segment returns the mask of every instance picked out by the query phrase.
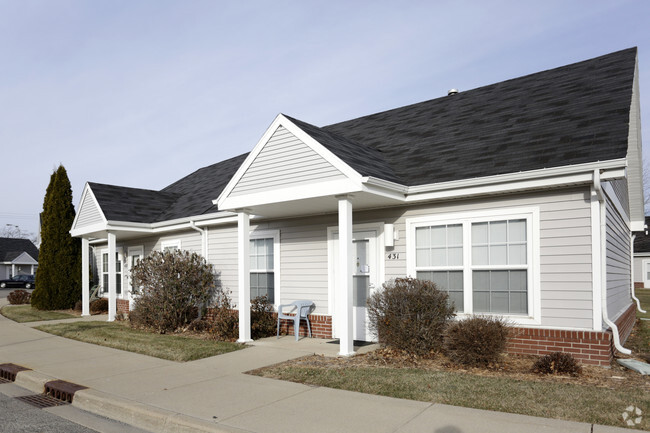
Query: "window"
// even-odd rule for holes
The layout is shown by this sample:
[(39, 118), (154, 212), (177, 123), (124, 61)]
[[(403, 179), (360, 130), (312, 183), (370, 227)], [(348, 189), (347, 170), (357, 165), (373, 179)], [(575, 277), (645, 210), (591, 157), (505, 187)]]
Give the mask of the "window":
[(441, 289), (446, 291), (458, 312), (463, 312), (463, 229), (461, 224), (454, 224), (450, 225), (424, 226), (415, 228), (416, 248), (416, 278), (431, 280)]
[(533, 236), (538, 226), (538, 210), (534, 208), (492, 211), (481, 213), (427, 217), (408, 220), (409, 252), (407, 256), (408, 273), (419, 278), (433, 281), (440, 288), (448, 293), (458, 312), (463, 313), (474, 313), (499, 314), (533, 318), (537, 320), (535, 299), (540, 295), (534, 289)]
[(181, 249), (181, 241), (182, 240), (178, 239), (176, 240), (162, 241), (161, 244), (161, 251), (164, 252), (168, 251), (172, 252)]
[[(108, 254), (105, 249), (102, 253), (102, 293), (109, 293), (109, 284), (108, 261)], [(116, 293), (121, 295), (122, 275), (122, 269), (121, 254), (118, 252), (116, 252), (116, 263), (115, 267), (116, 273)]]
[(250, 239), (250, 283), (251, 299), (260, 296), (267, 295), (269, 303), (274, 303), (275, 287), (274, 256), (274, 237), (267, 238)]

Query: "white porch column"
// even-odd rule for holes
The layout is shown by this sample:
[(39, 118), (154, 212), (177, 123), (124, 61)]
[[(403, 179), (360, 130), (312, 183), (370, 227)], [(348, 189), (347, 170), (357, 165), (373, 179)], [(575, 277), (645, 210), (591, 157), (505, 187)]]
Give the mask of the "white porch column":
[(239, 337), (238, 342), (243, 343), (252, 341), (251, 336), (250, 309), (250, 257), (249, 253), (250, 245), (250, 216), (246, 211), (242, 210), (238, 212), (238, 286), (239, 294), (238, 298), (239, 302)]
[(352, 239), (353, 233), (352, 208), (352, 196), (347, 195), (345, 196), (337, 196), (338, 202), (339, 248), (339, 258), (336, 287), (336, 296), (337, 328), (340, 339), (340, 348), (339, 355), (345, 356), (354, 355), (353, 338), (353, 313), (352, 309), (353, 305), (353, 248)]
[(15, 264), (12, 263), (11, 268), (11, 277), (15, 276), (16, 275), (15, 270)]
[(89, 276), (88, 272), (89, 266), (89, 243), (88, 239), (84, 237), (81, 241), (82, 255), (82, 316), (89, 316)]
[(109, 290), (109, 296), (108, 321), (114, 321), (116, 314), (116, 291), (117, 287), (116, 280), (116, 237), (114, 233), (108, 231), (108, 262)]

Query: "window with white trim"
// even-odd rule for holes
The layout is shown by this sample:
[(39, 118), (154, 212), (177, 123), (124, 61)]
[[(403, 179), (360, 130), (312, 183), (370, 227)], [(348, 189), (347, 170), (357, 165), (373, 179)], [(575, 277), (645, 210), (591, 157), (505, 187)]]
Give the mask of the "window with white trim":
[(532, 213), (509, 213), (505, 210), (488, 212), (483, 216), (479, 213), (469, 213), (465, 215), (439, 216), (428, 218), (418, 218), (408, 221), (410, 245), (409, 274), (435, 282), (438, 287), (447, 292), (457, 311), (461, 313), (479, 313), (532, 317), (531, 305), (533, 284)]
[(161, 251), (164, 252), (168, 251), (171, 252), (182, 249), (181, 248), (181, 241), (182, 240), (178, 239), (176, 240), (162, 241), (161, 244)]
[(250, 283), (251, 299), (260, 296), (267, 295), (269, 303), (274, 303), (275, 284), (274, 261), (274, 237), (264, 238), (250, 239)]
[[(109, 255), (106, 249), (102, 253), (102, 293), (109, 293), (109, 282), (108, 263), (108, 259)], [(120, 252), (116, 252), (116, 260), (115, 264), (116, 278), (116, 293), (121, 295), (122, 287), (122, 264)]]

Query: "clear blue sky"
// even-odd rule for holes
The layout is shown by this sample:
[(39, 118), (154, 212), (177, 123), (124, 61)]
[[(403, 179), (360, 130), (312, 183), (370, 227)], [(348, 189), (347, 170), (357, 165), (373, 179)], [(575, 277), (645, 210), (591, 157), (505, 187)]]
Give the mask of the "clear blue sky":
[(75, 206), (86, 181), (154, 189), (160, 189), (199, 168), (251, 150), (275, 116), (281, 112), (316, 125), (324, 125), (445, 95), (449, 88), (465, 90), (572, 63), (633, 46), (639, 47), (643, 135), (650, 140), (650, 1), (601, 0), (543, 1), (347, 1), (55, 0), (0, 0), (0, 145), (1, 153), (0, 228), (12, 223), (36, 233), (44, 194), (51, 172), (62, 162), (72, 182)]

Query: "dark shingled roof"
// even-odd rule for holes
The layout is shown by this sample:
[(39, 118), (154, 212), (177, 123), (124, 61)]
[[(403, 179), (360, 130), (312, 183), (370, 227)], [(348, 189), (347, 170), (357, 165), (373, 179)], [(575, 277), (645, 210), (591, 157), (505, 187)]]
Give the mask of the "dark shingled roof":
[[(471, 90), (323, 127), (318, 127), (287, 116), (291, 121), (359, 173), (411, 186), (616, 159), (626, 157), (630, 110), (637, 49), (631, 48), (593, 59)], [(218, 211), (211, 201), (218, 197), (247, 155), (245, 154), (201, 169), (159, 191), (90, 184), (108, 219), (135, 222), (156, 222)]]
[(636, 47), (597, 58), (412, 105), (323, 127), (327, 131), (379, 150), (391, 165), (396, 175), (410, 186), (622, 158), (626, 157), (629, 116), (636, 59)]
[(24, 252), (30, 255), (34, 259), (38, 262), (38, 256), (39, 250), (29, 239), (0, 237), (0, 262), (8, 262), (12, 261)]
[(159, 191), (93, 183), (88, 183), (107, 220), (143, 223), (150, 223), (203, 214), (217, 211), (216, 206), (211, 203), (218, 196), (247, 156), (244, 154), (210, 166), (202, 168)]
[[(647, 235), (645, 231), (641, 232), (637, 232), (633, 233), (636, 235), (634, 242), (634, 253), (646, 253), (650, 252), (650, 235)], [(645, 219), (645, 225), (650, 227), (650, 217), (646, 216)]]

